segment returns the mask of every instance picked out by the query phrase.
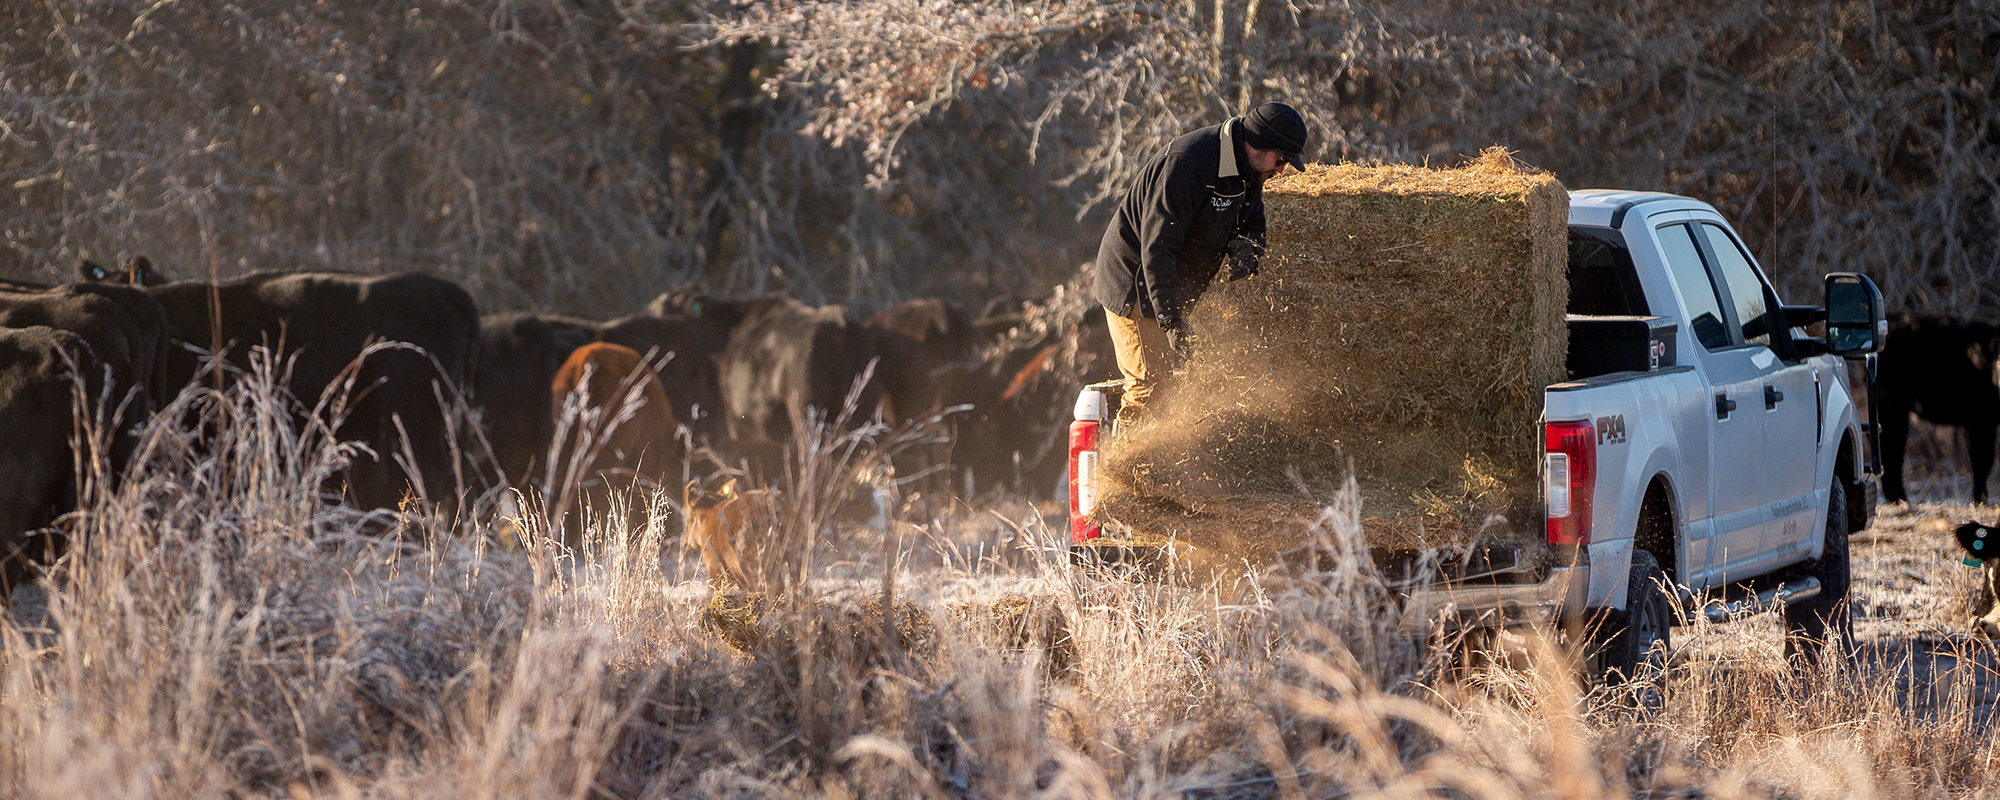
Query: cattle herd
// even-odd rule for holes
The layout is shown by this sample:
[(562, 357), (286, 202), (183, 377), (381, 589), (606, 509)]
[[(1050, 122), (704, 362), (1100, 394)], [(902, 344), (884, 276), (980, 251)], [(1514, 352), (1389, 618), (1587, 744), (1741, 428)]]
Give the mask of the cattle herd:
[[(84, 261), (77, 282), (53, 286), (0, 281), (0, 561), (0, 596), (60, 549), (53, 523), (77, 504), (80, 441), (114, 479), (133, 456), (137, 428), (189, 387), (227, 388), (246, 370), (247, 356), (258, 348), (284, 356), (283, 385), (305, 417), (362, 448), (328, 494), (362, 509), (396, 508), (417, 497), (449, 510), (468, 495), (509, 488), (534, 492), (551, 508), (607, 507), (618, 490), (659, 489), (680, 500), (697, 538), (715, 539), (714, 527), (767, 503), (801, 426), (937, 419), (945, 433), (896, 455), (901, 481), (931, 494), (1009, 492), (1043, 497), (1061, 490), (1068, 405), (1079, 384), (1116, 375), (1107, 339), (1080, 277), (1036, 301), (992, 304), (978, 314), (938, 299), (910, 300), (862, 318), (841, 305), (813, 306), (785, 296), (715, 297), (690, 288), (661, 294), (641, 313), (604, 321), (520, 311), (482, 315), (469, 293), (451, 281), (415, 273), (261, 272), (219, 282), (166, 280), (141, 256), (115, 271)], [(1911, 415), (1967, 432), (1974, 502), (1984, 502), (2000, 418), (2000, 327), (1962, 318), (1895, 316), (1878, 371), (1884, 501), (1906, 500), (1902, 471)], [(703, 548), (712, 570), (742, 575), (733, 552)], [(722, 472), (732, 479), (726, 486), (703, 485)], [(80, 422), (103, 435), (79, 438)], [(452, 424), (460, 412), (477, 424)]]
[(302, 419), (361, 447), (327, 495), (364, 510), (406, 507), (415, 499), (452, 512), (467, 498), (509, 488), (538, 494), (549, 507), (602, 505), (616, 489), (657, 488), (685, 502), (722, 471), (733, 480), (717, 496), (725, 517), (783, 474), (787, 448), (803, 425), (931, 420), (946, 433), (896, 456), (902, 481), (933, 492), (1050, 494), (1063, 479), (1068, 404), (1079, 384), (1115, 374), (1108, 344), (1080, 285), (1066, 284), (1039, 301), (993, 304), (976, 316), (949, 301), (912, 300), (861, 318), (840, 305), (813, 306), (785, 296), (718, 297), (687, 289), (662, 294), (642, 313), (603, 321), (519, 311), (482, 315), (468, 292), (450, 281), (417, 273), (261, 272), (217, 282), (165, 279), (141, 256), (114, 270), (84, 261), (79, 281), (56, 286), (0, 282), (0, 556), (6, 561), (3, 592), (56, 554), (61, 538), (53, 525), (77, 504), (79, 422), (93, 422), (108, 445), (91, 451), (114, 480), (128, 464), (139, 427), (184, 391), (227, 388), (240, 379), (257, 349), (280, 355), (282, 381)]

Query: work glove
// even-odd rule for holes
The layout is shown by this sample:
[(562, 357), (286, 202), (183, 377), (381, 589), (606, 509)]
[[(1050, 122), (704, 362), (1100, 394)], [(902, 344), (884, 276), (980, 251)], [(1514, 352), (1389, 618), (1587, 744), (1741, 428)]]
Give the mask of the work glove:
[(1186, 359), (1191, 350), (1191, 338), (1182, 320), (1176, 315), (1162, 315), (1158, 317), (1158, 322), (1165, 336), (1168, 347), (1177, 361)]
[(1238, 237), (1228, 243), (1229, 281), (1234, 281), (1255, 275), (1259, 268), (1260, 249), (1252, 239)]

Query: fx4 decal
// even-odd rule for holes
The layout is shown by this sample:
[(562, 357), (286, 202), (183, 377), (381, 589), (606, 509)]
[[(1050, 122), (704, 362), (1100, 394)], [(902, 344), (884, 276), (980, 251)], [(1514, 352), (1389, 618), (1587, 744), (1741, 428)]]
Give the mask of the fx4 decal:
[(1596, 417), (1595, 424), (1598, 445), (1617, 444), (1624, 444), (1627, 439), (1626, 423), (1622, 414)]

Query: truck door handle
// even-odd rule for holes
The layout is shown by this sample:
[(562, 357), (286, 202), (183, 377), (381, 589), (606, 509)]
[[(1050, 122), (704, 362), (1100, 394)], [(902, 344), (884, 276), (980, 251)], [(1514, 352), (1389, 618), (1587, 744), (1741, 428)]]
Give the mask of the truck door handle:
[(1782, 391), (1776, 390), (1774, 386), (1766, 385), (1764, 388), (1764, 398), (1767, 410), (1774, 409), (1776, 405), (1784, 400), (1784, 395)]
[(1730, 414), (1736, 409), (1738, 404), (1734, 401), (1729, 399), (1726, 394), (1716, 394), (1716, 413), (1718, 419), (1727, 419)]

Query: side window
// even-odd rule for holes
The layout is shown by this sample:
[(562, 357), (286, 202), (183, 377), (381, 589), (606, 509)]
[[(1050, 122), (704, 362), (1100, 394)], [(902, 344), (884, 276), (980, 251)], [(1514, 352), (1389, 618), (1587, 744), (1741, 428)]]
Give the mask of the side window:
[(1749, 259), (1730, 235), (1720, 226), (1704, 223), (1700, 227), (1717, 258), (1719, 270), (1733, 302), (1737, 318), (1742, 326), (1743, 338), (1746, 342), (1770, 346), (1771, 317), (1768, 313), (1764, 287)]
[(1685, 224), (1671, 224), (1657, 229), (1666, 262), (1675, 279), (1688, 313), (1691, 332), (1704, 348), (1712, 350), (1730, 346), (1732, 342), (1716, 289), (1704, 265), (1692, 232)]

